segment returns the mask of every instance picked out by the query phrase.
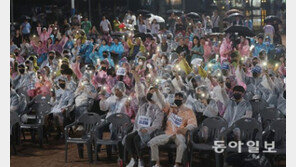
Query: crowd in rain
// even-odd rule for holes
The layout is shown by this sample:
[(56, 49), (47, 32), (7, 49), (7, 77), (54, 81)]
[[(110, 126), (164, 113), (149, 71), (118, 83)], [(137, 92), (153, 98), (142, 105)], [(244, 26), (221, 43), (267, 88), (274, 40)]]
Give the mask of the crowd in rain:
[[(258, 112), (252, 107), (251, 102), (258, 99), (268, 107), (274, 107), (281, 115), (286, 116), (286, 63), (285, 48), (281, 40), (281, 20), (273, 17), (266, 19), (265, 25), (255, 31), (251, 19), (238, 11), (231, 12), (224, 15), (215, 10), (211, 16), (201, 15), (192, 12), (187, 14), (172, 10), (165, 18), (143, 11), (134, 13), (129, 10), (123, 18), (116, 18), (110, 21), (104, 15), (96, 28), (88, 18), (77, 15), (61, 22), (55, 21), (51, 23), (38, 23), (35, 27), (30, 25), (30, 19), (24, 19), (20, 26), (14, 29), (10, 39), (10, 112), (16, 112), (24, 123), (28, 120), (29, 107), (38, 95), (50, 97), (50, 111), (46, 116), (45, 126), (51, 126), (52, 131), (58, 132), (57, 138), (62, 138), (65, 126), (76, 120), (85, 113), (94, 112), (106, 118), (115, 113), (122, 113), (127, 115), (133, 124), (131, 132), (124, 137), (123, 144), (127, 146), (131, 158), (127, 166), (131, 167), (135, 165), (144, 166), (141, 149), (141, 142), (149, 145), (151, 152), (151, 160), (156, 162), (155, 167), (160, 166), (158, 147), (172, 141), (177, 145), (175, 166), (180, 166), (182, 162), (182, 157), (186, 148), (185, 141), (187, 132), (199, 126), (203, 120), (213, 117), (221, 117), (225, 119), (229, 127), (242, 118), (258, 118)], [(164, 129), (164, 133), (152, 137), (153, 131)], [(110, 129), (108, 123), (104, 129)]]

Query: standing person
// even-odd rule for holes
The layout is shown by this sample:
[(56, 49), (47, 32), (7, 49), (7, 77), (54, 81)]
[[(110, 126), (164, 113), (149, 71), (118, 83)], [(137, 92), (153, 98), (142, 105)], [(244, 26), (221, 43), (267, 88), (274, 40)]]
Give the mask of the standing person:
[(18, 47), (20, 47), (20, 45), (22, 42), (22, 36), (20, 32), (21, 31), (17, 29), (16, 32), (15, 36), (13, 38), (13, 43)]
[(240, 16), (236, 16), (235, 21), (233, 21), (232, 25), (237, 25), (235, 26), (242, 25), (243, 25), (243, 21), (238, 17)]
[[(165, 134), (160, 135), (155, 137), (148, 142), (150, 146), (151, 150), (151, 159), (152, 161), (156, 161), (156, 163), (153, 167), (158, 167), (160, 166), (159, 155), (159, 146), (167, 144), (170, 140), (174, 141), (175, 145), (176, 143), (177, 150), (176, 154), (175, 167), (179, 167), (182, 161), (183, 154), (186, 148), (185, 137), (187, 131), (193, 129), (197, 127), (197, 123), (195, 115), (193, 111), (185, 106), (184, 104), (186, 100), (185, 94), (184, 92), (180, 92), (175, 94), (175, 98), (173, 107), (167, 103), (164, 108), (163, 111), (167, 114), (168, 118), (166, 122), (166, 129)], [(157, 94), (159, 93), (158, 91)]]
[(112, 30), (111, 24), (110, 23), (108, 19), (106, 19), (105, 15), (104, 17), (103, 15), (102, 20), (100, 23), (100, 28), (102, 33), (106, 35), (108, 35)]
[(269, 23), (268, 23), (263, 27), (264, 33), (264, 40), (266, 37), (267, 36), (271, 37), (270, 38), (270, 42), (273, 43), (274, 33), (275, 35), (275, 30), (273, 26)]
[(171, 13), (170, 17), (168, 19), (168, 23), (169, 29), (172, 33), (173, 32), (175, 31), (175, 27), (176, 17), (174, 13)]
[(38, 24), (37, 30), (39, 37), (40, 40), (44, 45), (48, 39), (48, 37), (49, 39), (52, 32), (52, 31), (53, 30), (51, 25), (48, 29), (48, 30), (44, 27), (42, 28), (42, 32), (41, 30), (41, 26), (42, 25)]
[(213, 26), (212, 32), (215, 32), (213, 33), (218, 32), (219, 32), (219, 28), (220, 16), (219, 17), (218, 12), (216, 9), (213, 13), (213, 14), (211, 18), (211, 19)]
[(213, 26), (213, 22), (211, 20), (210, 16), (206, 16), (206, 18), (204, 18), (204, 25), (205, 31), (207, 34), (211, 34), (212, 32)]
[(153, 35), (157, 35), (159, 31), (160, 27), (160, 25), (158, 24), (156, 19), (155, 18), (152, 22), (151, 27), (151, 34)]
[(88, 19), (88, 17), (86, 17), (85, 16), (84, 21), (81, 22), (81, 27), (85, 32), (87, 35), (92, 27), (92, 24), (91, 23)]
[(200, 43), (199, 38), (195, 36), (193, 39), (193, 46), (191, 50), (190, 49), (191, 53), (192, 56), (191, 59), (190, 63), (193, 59), (197, 58), (199, 58), (203, 59), (204, 52), (203, 48)]
[(20, 28), (22, 36), (23, 36), (23, 38), (29, 41), (29, 38), (31, 30), (31, 26), (27, 19), (25, 19)]
[(118, 17), (116, 17), (114, 21), (113, 19), (113, 28), (115, 32), (119, 32), (120, 30), (119, 25), (122, 23), (120, 22)]
[(244, 26), (249, 27), (247, 28), (253, 29), (253, 23), (250, 19), (249, 16), (247, 16), (245, 21)]
[(139, 22), (138, 29), (139, 33), (147, 33), (147, 27), (143, 19), (140, 19)]

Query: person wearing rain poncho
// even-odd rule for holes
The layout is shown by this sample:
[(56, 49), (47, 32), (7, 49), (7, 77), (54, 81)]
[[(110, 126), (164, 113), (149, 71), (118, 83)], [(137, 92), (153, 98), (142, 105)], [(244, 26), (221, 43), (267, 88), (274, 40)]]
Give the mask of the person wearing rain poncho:
[(198, 87), (197, 87), (195, 92), (196, 92), (195, 98), (187, 99), (187, 106), (190, 106), (197, 116), (197, 118), (200, 118), (197, 121), (200, 123), (205, 119), (209, 117), (214, 117), (218, 115), (218, 109), (216, 101), (214, 99), (210, 98), (210, 92), (209, 92), (207, 87), (203, 85)]
[(138, 167), (144, 167), (144, 162), (142, 161), (141, 146), (142, 144), (146, 144), (150, 139), (152, 133), (156, 130), (161, 128), (164, 115), (160, 108), (155, 102), (157, 100), (155, 91), (157, 91), (156, 88), (152, 87), (149, 88), (146, 97), (143, 89), (143, 85), (140, 83), (140, 79), (138, 75), (134, 72), (133, 72), (136, 82), (136, 92), (139, 103), (138, 104), (140, 107), (137, 112), (133, 129), (131, 133), (126, 136), (125, 140), (125, 144), (127, 149), (129, 153), (132, 157), (127, 167), (133, 167), (135, 163), (136, 158), (138, 158)]
[(12, 82), (13, 82), (14, 88), (17, 92), (18, 90), (19, 89), (23, 89), (24, 91), (28, 90), (28, 87), (32, 79), (30, 74), (28, 73), (27, 72), (26, 68), (24, 64), (20, 64), (18, 67), (18, 71), (19, 73), (14, 79)]
[(223, 118), (227, 121), (228, 125), (229, 128), (233, 123), (242, 118), (251, 118), (252, 116), (252, 107), (250, 103), (242, 97), (244, 96), (245, 90), (242, 86), (235, 86), (233, 89), (233, 98), (229, 99), (229, 98), (227, 95), (223, 85), (221, 91), (224, 103), (226, 107), (226, 109)]
[(245, 72), (242, 70), (237, 74), (236, 74), (239, 79), (241, 76), (241, 80), (245, 83), (247, 87), (245, 96), (246, 100), (250, 100), (252, 99), (254, 95), (258, 95), (263, 99), (267, 101), (268, 100), (270, 95), (271, 95), (271, 91), (272, 90), (268, 89), (262, 85), (262, 81), (263, 77), (261, 75), (261, 67), (256, 65), (256, 66), (252, 68), (252, 77), (246, 76)]
[(60, 77), (58, 81), (58, 83), (59, 89), (55, 90), (54, 94), (52, 91), (51, 96), (50, 103), (52, 106), (51, 114), (52, 113), (53, 113), (55, 124), (58, 130), (58, 136), (59, 138), (63, 129), (64, 120), (64, 116), (67, 115), (68, 111), (72, 108), (74, 100), (74, 95), (73, 91), (69, 90), (66, 86), (66, 78)]
[(112, 43), (112, 44), (109, 50), (110, 50), (111, 55), (115, 56), (111, 58), (115, 59), (114, 60), (114, 61), (118, 62), (120, 59), (121, 61), (122, 55), (124, 52), (124, 48), (121, 42), (120, 43), (118, 38), (114, 38), (113, 41), (114, 39), (114, 43)]
[[(159, 157), (159, 146), (167, 144), (170, 140), (174, 141), (175, 145), (176, 143), (177, 150), (176, 154), (175, 167), (179, 167), (182, 161), (183, 154), (186, 149), (185, 139), (185, 135), (188, 130), (191, 130), (197, 127), (197, 123), (195, 115), (193, 111), (185, 106), (184, 104), (186, 101), (186, 96), (184, 92), (179, 92), (175, 94), (174, 106), (167, 103), (163, 109), (163, 110), (167, 115), (166, 127), (165, 134), (160, 135), (153, 138), (148, 142), (148, 145), (150, 145), (151, 151), (151, 159), (152, 161), (156, 161), (156, 163), (153, 167), (158, 167), (160, 166)], [(163, 99), (159, 98), (159, 96), (158, 95), (158, 99), (162, 101), (162, 103), (165, 103)]]
[(100, 106), (101, 110), (106, 111), (108, 110), (108, 112), (106, 117), (108, 117), (113, 114), (118, 113), (124, 113), (124, 106), (126, 99), (127, 101), (127, 97), (125, 94), (126, 88), (124, 83), (120, 81), (118, 81), (114, 87), (113, 90), (113, 95), (112, 95), (106, 99), (105, 97), (102, 98), (100, 102)]
[(106, 39), (102, 39), (101, 43), (99, 45), (95, 45), (93, 48), (93, 50), (89, 57), (90, 57), (90, 60), (91, 58), (93, 64), (96, 65), (98, 60), (103, 61), (104, 59), (109, 57), (109, 53), (108, 53), (110, 49), (110, 48), (107, 44), (107, 43)]
[(84, 76), (78, 86), (74, 94), (75, 103), (75, 107), (74, 111), (76, 120), (79, 116), (83, 114), (83, 113), (88, 111), (88, 108), (91, 102), (91, 99), (93, 99), (97, 96), (96, 91), (93, 85), (90, 84), (89, 79), (85, 76)]
[(254, 48), (251, 46), (251, 49), (255, 49), (253, 51), (253, 56), (257, 57), (262, 50), (266, 50), (264, 51), (268, 52), (268, 48), (264, 42), (263, 44), (263, 37), (264, 36), (260, 35), (258, 37), (258, 42), (256, 43), (255, 44), (253, 40), (252, 46), (253, 44)]
[(23, 114), (22, 113), (25, 109), (26, 105), (26, 101), (22, 95), (17, 94), (15, 90), (13, 88), (12, 83), (10, 83), (10, 112), (15, 112), (19, 114)]
[(56, 71), (58, 67), (58, 63), (59, 63), (55, 57), (56, 55), (55, 56), (55, 51), (50, 51), (47, 56), (47, 59), (43, 61), (40, 67), (41, 68), (42, 68), (46, 66), (50, 68), (51, 72), (52, 72)]

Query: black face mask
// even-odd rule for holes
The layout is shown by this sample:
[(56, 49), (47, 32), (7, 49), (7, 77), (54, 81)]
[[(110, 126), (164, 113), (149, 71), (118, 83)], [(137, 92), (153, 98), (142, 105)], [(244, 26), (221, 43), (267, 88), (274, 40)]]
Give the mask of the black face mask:
[(234, 93), (233, 96), (235, 99), (236, 100), (237, 100), (241, 99), (242, 95), (239, 93)]
[(225, 84), (228, 89), (232, 88), (231, 87), (231, 83), (227, 82)]
[(19, 71), (22, 75), (23, 73), (24, 75), (25, 69), (19, 69)]
[(174, 102), (178, 107), (182, 105), (182, 100), (174, 100)]
[(104, 55), (103, 53), (103, 57), (106, 58), (109, 56), (105, 54)]
[(152, 98), (153, 94), (151, 93), (147, 93), (146, 98), (148, 101), (152, 101)]
[(125, 76), (120, 75), (122, 76), (119, 76), (119, 81), (122, 81), (124, 77)]
[(101, 67), (102, 70), (105, 71), (107, 70), (106, 67)]
[(54, 56), (49, 56), (49, 60), (53, 60), (54, 58)]
[(255, 66), (259, 63), (256, 62), (252, 62), (253, 66)]
[(64, 89), (66, 85), (64, 84), (66, 83), (60, 83), (59, 86), (60, 88)]
[(62, 64), (61, 67), (61, 69), (68, 69), (70, 67), (66, 64)]
[(26, 67), (29, 71), (30, 67), (30, 66), (26, 66)]

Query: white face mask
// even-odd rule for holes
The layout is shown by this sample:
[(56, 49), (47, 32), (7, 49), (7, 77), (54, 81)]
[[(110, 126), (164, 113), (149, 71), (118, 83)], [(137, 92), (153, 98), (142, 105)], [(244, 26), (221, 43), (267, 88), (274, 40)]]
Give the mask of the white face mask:
[(166, 63), (166, 60), (165, 59), (161, 59), (161, 63), (164, 64)]
[(89, 84), (89, 82), (87, 81), (83, 81), (82, 84), (85, 85)]
[(140, 60), (139, 65), (143, 65), (143, 62), (141, 61)]

